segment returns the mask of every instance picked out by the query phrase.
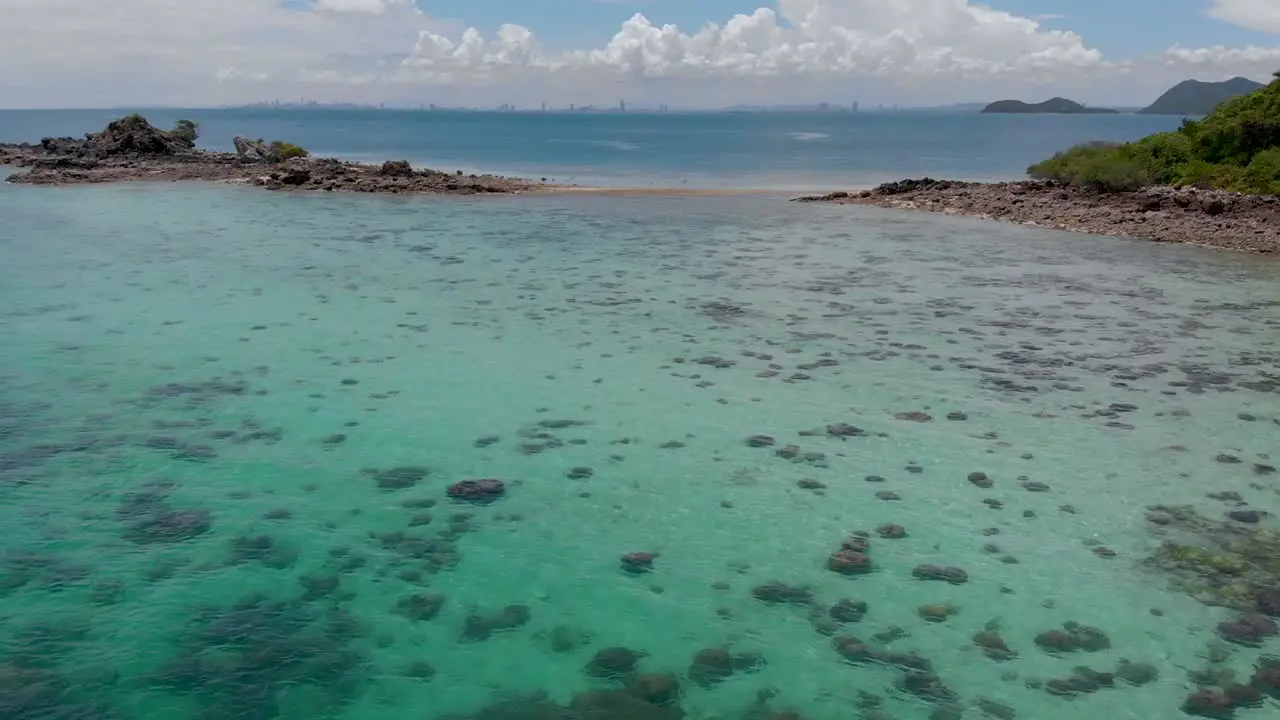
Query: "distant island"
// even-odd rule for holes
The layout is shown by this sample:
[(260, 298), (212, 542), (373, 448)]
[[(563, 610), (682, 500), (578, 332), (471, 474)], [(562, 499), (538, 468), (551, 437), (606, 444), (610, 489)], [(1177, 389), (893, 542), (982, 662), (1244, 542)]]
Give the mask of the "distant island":
[(1074, 101), (1060, 97), (1056, 97), (1044, 102), (1032, 104), (1016, 100), (1002, 100), (990, 103), (980, 111), (985, 114), (1114, 114), (1119, 111), (1107, 108), (1091, 108)]
[(1159, 115), (1209, 115), (1225, 101), (1249, 94), (1266, 86), (1243, 77), (1235, 77), (1221, 82), (1208, 82), (1191, 79), (1181, 82), (1164, 93), (1151, 105), (1138, 111), (1138, 114)]

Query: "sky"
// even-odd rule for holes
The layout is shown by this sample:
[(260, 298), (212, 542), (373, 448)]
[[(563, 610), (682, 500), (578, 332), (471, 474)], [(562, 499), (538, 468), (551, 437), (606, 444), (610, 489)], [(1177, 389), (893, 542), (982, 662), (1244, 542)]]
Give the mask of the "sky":
[(625, 98), (632, 106), (711, 107), (735, 104), (839, 103), (931, 105), (1013, 98), (1036, 101), (1059, 95), (1092, 104), (1145, 105), (1174, 83), (1189, 78), (1219, 80), (1241, 75), (1263, 81), (1280, 68), (1280, 0), (699, 0), (262, 0), (0, 0), (0, 107), (214, 106), (276, 100), (473, 106), (612, 105)]

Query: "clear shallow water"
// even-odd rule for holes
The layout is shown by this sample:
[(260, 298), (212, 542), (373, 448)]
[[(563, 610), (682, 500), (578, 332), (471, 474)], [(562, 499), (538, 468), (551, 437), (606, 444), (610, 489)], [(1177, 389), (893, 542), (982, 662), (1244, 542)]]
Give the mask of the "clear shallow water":
[[(202, 123), (202, 146), (229, 151), (234, 135), (289, 139), (319, 154), (376, 162), (396, 157), (439, 169), (506, 173), (582, 184), (807, 189), (855, 188), (919, 175), (976, 180), (1023, 178), (1027, 166), (1075, 144), (1095, 140), (1125, 141), (1176, 128), (1181, 118), (1132, 115), (1035, 116), (925, 113), (793, 114), (741, 113), (661, 114), (462, 113), (458, 112), (240, 109), (236, 110), (142, 110), (156, 125), (169, 126), (181, 116)], [(127, 110), (57, 110), (53, 111), (0, 111), (0, 140), (37, 142), (41, 137), (93, 133)]]
[[(1142, 518), (1148, 504), (1190, 504), (1221, 517), (1208, 492), (1237, 491), (1255, 507), (1278, 512), (1274, 482), (1252, 470), (1276, 446), (1280, 399), (1243, 383), (1275, 376), (1280, 265), (1253, 257), (863, 208), (800, 206), (756, 198), (509, 198), (465, 200), (292, 196), (216, 186), (124, 186), (55, 189), (0, 185), (0, 522), (5, 529), (0, 608), (1, 697), (11, 717), (426, 718), (475, 710), (508, 692), (544, 691), (562, 703), (586, 689), (617, 687), (582, 671), (598, 650), (617, 645), (645, 652), (641, 671), (678, 673), (688, 718), (741, 718), (763, 688), (775, 689), (772, 708), (810, 718), (929, 718), (936, 708), (894, 688), (895, 669), (843, 663), (804, 607), (759, 603), (751, 588), (774, 580), (812, 588), (820, 615), (840, 597), (868, 602), (866, 618), (839, 631), (866, 639), (901, 627), (890, 649), (926, 656), (969, 718), (989, 699), (1033, 719), (1174, 717), (1226, 611), (1199, 604), (1139, 563), (1160, 540)], [(1065, 700), (1030, 686), (1082, 666), (1111, 671), (1122, 658), (1157, 666), (1160, 679)], [(876, 573), (851, 579), (824, 569), (826, 559), (852, 531), (901, 523), (909, 537), (871, 540)], [(716, 647), (764, 655), (763, 667), (702, 688), (687, 675), (695, 651)], [(1033, 645), (1035, 635), (1070, 620), (1104, 630), (1112, 649), (1054, 658)], [(455, 505), (444, 492), (454, 481), (502, 477), (508, 496), (486, 507)], [(481, 641), (462, 642), (471, 613), (491, 618), (513, 603), (528, 621)], [(1018, 658), (1001, 664), (985, 658), (970, 638), (994, 620)], [(763, 432), (822, 456), (794, 463), (744, 441)], [(958, 565), (970, 576), (963, 586), (912, 579), (917, 564)], [(396, 607), (418, 592), (444, 596), (438, 616), (413, 621)], [(368, 470), (428, 468), (412, 487), (386, 490)], [(620, 554), (658, 552), (651, 574), (621, 573)], [(845, 440), (800, 432), (844, 421), (869, 433)], [(1235, 650), (1225, 663), (1245, 674), (1258, 653), (1280, 649), (1273, 638), (1262, 650)], [(959, 609), (944, 623), (924, 622), (916, 608), (937, 602)], [(987, 490), (965, 479), (979, 470), (995, 481)], [(730, 368), (697, 363), (706, 356), (734, 361)], [(1050, 489), (1023, 490), (1022, 475)], [(919, 410), (928, 423), (894, 417)], [(883, 699), (874, 715), (863, 692)]]

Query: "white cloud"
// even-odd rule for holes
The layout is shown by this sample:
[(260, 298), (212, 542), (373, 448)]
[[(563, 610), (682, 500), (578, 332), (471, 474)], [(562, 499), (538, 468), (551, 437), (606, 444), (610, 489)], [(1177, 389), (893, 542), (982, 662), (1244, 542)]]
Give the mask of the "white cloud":
[(1210, 16), (1245, 28), (1276, 34), (1280, 34), (1280, 0), (1214, 0), (1209, 12)]
[[(786, 0), (695, 29), (665, 25), (637, 13), (595, 48), (551, 50), (528, 28), (506, 23), (490, 34), (427, 16), (410, 0), (312, 0), (310, 5), (284, 7), (279, 0), (114, 0), (3, 0), (5, 18), (0, 34), (0, 102), (9, 105), (75, 106), (135, 103), (203, 104), (304, 96), (321, 100), (465, 102), (595, 101), (598, 94), (694, 105), (759, 100), (837, 99), (841, 96), (924, 102), (1073, 93), (1088, 102), (1142, 101), (1184, 77), (1265, 76), (1280, 64), (1280, 50), (1273, 48), (1172, 48), (1164, 54), (1138, 59), (1106, 58), (1078, 34), (968, 0)], [(1280, 29), (1280, 0), (1216, 0), (1213, 16), (1252, 27)]]
[(710, 24), (690, 34), (673, 25), (656, 25), (640, 13), (630, 18), (603, 48), (547, 56), (536, 53), (537, 44), (526, 30), (518, 36), (521, 50), (510, 63), (499, 59), (513, 50), (512, 28), (506, 25), (492, 42), (470, 33), (457, 48), (433, 33), (426, 34), (406, 66), (490, 71), (495, 63), (556, 69), (601, 70), (642, 77), (768, 76), (785, 74), (832, 73), (875, 75), (927, 75), (968, 72), (995, 73), (1050, 67), (1095, 65), (1103, 60), (1100, 52), (1086, 47), (1082, 39), (1072, 32), (1041, 29), (1037, 22), (961, 0), (779, 0), (777, 10), (761, 8), (750, 14), (738, 14), (722, 25)]
[(1280, 47), (1260, 47), (1256, 46), (1238, 47), (1215, 46), (1202, 48), (1185, 48), (1175, 45), (1167, 51), (1166, 56), (1171, 61), (1230, 72), (1230, 68), (1280, 68)]

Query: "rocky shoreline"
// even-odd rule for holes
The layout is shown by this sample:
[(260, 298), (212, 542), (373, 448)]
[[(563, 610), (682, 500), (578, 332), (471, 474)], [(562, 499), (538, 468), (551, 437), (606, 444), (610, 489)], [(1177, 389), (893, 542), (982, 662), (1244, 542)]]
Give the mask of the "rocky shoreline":
[(135, 116), (112, 122), (102, 132), (89, 134), (82, 138), (46, 138), (39, 143), (0, 144), (0, 164), (24, 168), (6, 179), (10, 183), (41, 185), (67, 185), (118, 182), (162, 181), (204, 181), (242, 183), (277, 190), (383, 193), (420, 193), (464, 195), (525, 193), (555, 188), (547, 183), (490, 175), (470, 175), (412, 168), (407, 161), (390, 161), (375, 165), (324, 158), (297, 157), (284, 158), (266, 142), (235, 137), (236, 152), (219, 152), (195, 149), (193, 143), (149, 125), (144, 119)]
[(794, 198), (798, 202), (827, 202), (955, 214), (1099, 235), (1141, 238), (1157, 241), (1201, 245), (1247, 252), (1269, 254), (1280, 253), (1280, 197), (1250, 195), (1192, 188), (1150, 187), (1133, 192), (1107, 193), (1050, 182), (1027, 181), (994, 183), (959, 182), (924, 178), (887, 183), (871, 190)]

